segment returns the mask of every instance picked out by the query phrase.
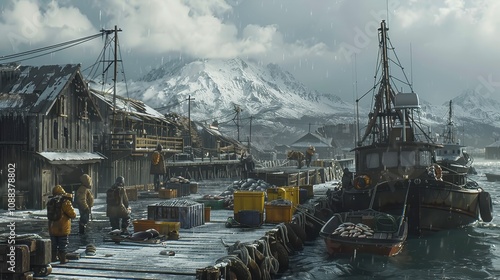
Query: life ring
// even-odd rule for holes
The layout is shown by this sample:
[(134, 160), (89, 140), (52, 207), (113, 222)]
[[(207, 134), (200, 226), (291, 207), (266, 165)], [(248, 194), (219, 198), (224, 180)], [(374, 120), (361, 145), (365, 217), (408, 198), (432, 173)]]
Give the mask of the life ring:
[(490, 194), (487, 192), (483, 191), (479, 193), (479, 208), (481, 217), (484, 222), (489, 222), (493, 219), (492, 214), (492, 202)]
[(442, 181), (442, 169), (439, 164), (434, 164), (434, 167), (436, 180)]
[(360, 176), (355, 177), (353, 182), (354, 186), (355, 189), (362, 190), (368, 188), (370, 184), (370, 177), (367, 175), (360, 175)]

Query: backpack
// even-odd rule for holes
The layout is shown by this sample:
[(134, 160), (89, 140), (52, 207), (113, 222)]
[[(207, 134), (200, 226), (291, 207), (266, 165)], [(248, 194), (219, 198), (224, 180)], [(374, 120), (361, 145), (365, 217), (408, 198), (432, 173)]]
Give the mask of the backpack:
[(109, 189), (108, 189), (106, 193), (106, 201), (107, 205), (112, 206), (119, 206), (121, 203), (120, 192), (120, 188), (118, 187), (113, 187)]
[(161, 159), (161, 155), (160, 152), (156, 151), (154, 151), (152, 155), (152, 160), (151, 160), (153, 165), (157, 165), (159, 164)]
[(57, 196), (50, 199), (47, 204), (47, 217), (49, 221), (57, 221), (61, 219), (62, 215), (62, 204), (63, 200), (61, 196)]

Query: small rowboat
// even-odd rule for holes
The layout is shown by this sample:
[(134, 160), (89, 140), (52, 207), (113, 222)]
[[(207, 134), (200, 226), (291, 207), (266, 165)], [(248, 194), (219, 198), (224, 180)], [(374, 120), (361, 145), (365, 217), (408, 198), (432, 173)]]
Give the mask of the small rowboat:
[(365, 253), (387, 256), (393, 256), (399, 253), (402, 249), (408, 234), (408, 227), (407, 222), (404, 216), (395, 216), (385, 213), (369, 209), (357, 211), (337, 213), (323, 226), (320, 232), (320, 236), (324, 238), (327, 250), (330, 255), (344, 254)]

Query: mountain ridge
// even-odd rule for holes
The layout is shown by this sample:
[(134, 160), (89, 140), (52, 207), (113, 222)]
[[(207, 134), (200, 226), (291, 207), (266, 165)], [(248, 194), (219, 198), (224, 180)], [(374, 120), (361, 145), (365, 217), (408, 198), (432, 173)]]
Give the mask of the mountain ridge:
[[(252, 121), (252, 145), (264, 149), (271, 149), (276, 145), (284, 144), (289, 145), (309, 131), (327, 124), (355, 123), (354, 105), (344, 101), (334, 94), (322, 93), (309, 89), (288, 72), (283, 70), (276, 64), (261, 65), (256, 62), (236, 58), (225, 60), (218, 59), (208, 60), (187, 59), (171, 61), (158, 68), (151, 71), (138, 81), (132, 81), (128, 87), (129, 96), (143, 101), (154, 108), (162, 108), (186, 116), (190, 112), (191, 119), (202, 122), (219, 121), (223, 132), (236, 139), (236, 127), (246, 130), (243, 135), (248, 134), (250, 117)], [(471, 127), (469, 136), (464, 134), (464, 141), (480, 147), (487, 145), (486, 141), (493, 142), (500, 132), (500, 104), (496, 101), (471, 91), (466, 91), (452, 99), (454, 111), (454, 122), (464, 127)], [(446, 124), (448, 101), (441, 105), (434, 105), (421, 99), (421, 114), (422, 122), (436, 131), (441, 131)], [(361, 128), (366, 122), (370, 108), (360, 108)], [(242, 123), (236, 124), (236, 110)], [(122, 84), (120, 93), (125, 89)], [(477, 141), (477, 136), (483, 141)]]

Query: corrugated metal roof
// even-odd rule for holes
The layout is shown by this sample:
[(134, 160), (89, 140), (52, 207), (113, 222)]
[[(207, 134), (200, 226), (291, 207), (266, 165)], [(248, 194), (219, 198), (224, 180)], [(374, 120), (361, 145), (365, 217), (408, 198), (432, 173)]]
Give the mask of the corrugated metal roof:
[[(15, 78), (5, 79), (2, 78), (0, 92), (0, 114), (11, 113), (47, 113), (55, 102), (59, 94), (68, 84), (80, 69), (80, 64), (69, 64), (65, 65), (24, 66), (23, 65), (11, 70), (15, 71)], [(5, 73), (9, 71), (8, 66), (1, 69)]]

